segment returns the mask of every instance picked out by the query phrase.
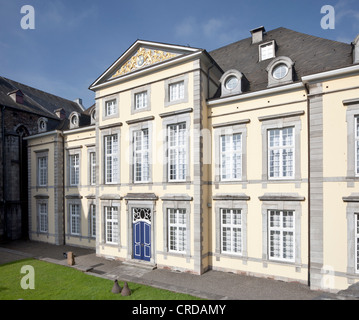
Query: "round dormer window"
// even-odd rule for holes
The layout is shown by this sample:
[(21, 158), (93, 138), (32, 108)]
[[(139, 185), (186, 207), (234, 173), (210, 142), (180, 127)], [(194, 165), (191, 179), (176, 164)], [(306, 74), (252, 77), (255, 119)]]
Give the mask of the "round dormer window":
[(45, 130), (46, 128), (45, 120), (44, 122), (43, 120), (39, 122), (39, 126), (40, 130)]
[(237, 77), (235, 76), (232, 76), (228, 77), (228, 78), (225, 83), (225, 86), (227, 90), (232, 90), (237, 87), (239, 81)]
[(279, 80), (284, 78), (288, 73), (289, 69), (287, 65), (283, 63), (281, 63), (273, 69), (272, 75), (274, 79)]
[(78, 124), (78, 117), (77, 116), (73, 116), (71, 119), (72, 124), (75, 126), (79, 125)]

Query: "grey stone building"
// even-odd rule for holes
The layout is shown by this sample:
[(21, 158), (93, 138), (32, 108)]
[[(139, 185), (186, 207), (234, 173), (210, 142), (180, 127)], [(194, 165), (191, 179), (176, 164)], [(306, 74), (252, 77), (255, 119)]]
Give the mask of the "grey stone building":
[(20, 239), (28, 237), (28, 185), (27, 142), (23, 139), (27, 136), (39, 133), (48, 130), (66, 127), (68, 122), (67, 117), (74, 111), (81, 113), (85, 111), (81, 100), (70, 101), (6, 78), (0, 76), (0, 241)]

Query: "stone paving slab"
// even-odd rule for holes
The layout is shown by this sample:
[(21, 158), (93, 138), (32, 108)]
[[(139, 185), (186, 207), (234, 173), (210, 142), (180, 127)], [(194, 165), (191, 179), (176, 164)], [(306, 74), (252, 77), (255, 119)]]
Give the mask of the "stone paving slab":
[(90, 275), (108, 279), (138, 283), (158, 288), (189, 294), (211, 300), (359, 300), (356, 295), (359, 285), (349, 289), (340, 295), (331, 294), (323, 292), (310, 290), (308, 286), (303, 284), (278, 281), (210, 270), (201, 276), (185, 273), (176, 272), (162, 269), (143, 268), (129, 264), (96, 256), (95, 250), (68, 246), (59, 246), (29, 241), (18, 241), (0, 245), (0, 265), (6, 263), (27, 258), (34, 258), (66, 266), (67, 262), (63, 254), (70, 251), (75, 254), (75, 266), (71, 266)]

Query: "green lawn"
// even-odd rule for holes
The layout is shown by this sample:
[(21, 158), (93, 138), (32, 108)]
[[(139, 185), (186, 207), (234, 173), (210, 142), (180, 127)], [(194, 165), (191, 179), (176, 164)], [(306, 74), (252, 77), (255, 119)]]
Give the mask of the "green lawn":
[[(133, 283), (127, 283), (132, 292), (131, 296), (124, 297), (119, 294), (113, 294), (111, 291), (113, 285), (113, 281), (89, 275), (72, 268), (32, 259), (27, 259), (7, 264), (0, 265), (0, 300), (15, 300), (19, 299), (30, 300), (198, 300), (199, 298), (184, 294), (175, 293), (170, 291), (158, 289)], [(30, 265), (34, 267), (35, 273), (35, 290), (28, 289), (24, 290), (21, 286), (21, 280), (26, 274), (21, 274), (21, 268), (26, 265)], [(118, 278), (120, 286), (123, 287), (123, 282)]]

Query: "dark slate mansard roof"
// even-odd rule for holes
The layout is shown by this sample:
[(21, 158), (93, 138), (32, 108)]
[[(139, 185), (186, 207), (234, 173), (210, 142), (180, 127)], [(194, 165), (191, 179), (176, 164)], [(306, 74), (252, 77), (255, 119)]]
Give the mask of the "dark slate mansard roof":
[[(294, 77), (293, 82), (300, 81), (303, 76), (338, 69), (352, 65), (353, 60), (351, 44), (342, 43), (305, 34), (281, 27), (277, 29), (264, 33), (262, 42), (252, 44), (252, 37), (231, 44), (209, 52), (212, 57), (225, 72), (231, 69), (235, 69), (243, 73), (248, 83), (244, 90), (244, 93), (268, 89), (268, 75), (266, 69), (270, 62), (275, 58), (259, 61), (259, 45), (275, 40), (276, 48), (275, 57), (285, 56), (290, 58), (294, 63)], [(221, 97), (219, 91), (213, 98)]]
[[(0, 76), (0, 105), (21, 111), (35, 114), (41, 117), (46, 117), (48, 120), (48, 132), (56, 129), (61, 130), (67, 129), (69, 127), (68, 122), (68, 116), (74, 111), (83, 114), (83, 110), (77, 103), (51, 94), (31, 87), (23, 84)], [(23, 103), (16, 103), (9, 95), (9, 93), (14, 92), (19, 90), (24, 94)], [(61, 120), (56, 116), (55, 111), (61, 108), (65, 109), (67, 119)], [(87, 124), (91, 124), (86, 114), (83, 118)]]

